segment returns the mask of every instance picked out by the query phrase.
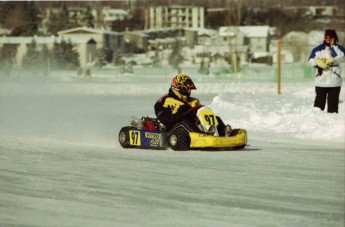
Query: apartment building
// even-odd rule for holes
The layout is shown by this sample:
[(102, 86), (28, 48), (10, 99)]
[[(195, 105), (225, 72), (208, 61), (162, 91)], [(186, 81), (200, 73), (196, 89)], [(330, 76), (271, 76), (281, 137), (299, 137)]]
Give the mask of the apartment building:
[(204, 23), (205, 18), (204, 7), (192, 6), (180, 6), (174, 5), (172, 6), (166, 6), (150, 7), (146, 12), (146, 25), (148, 29), (172, 28), (204, 28)]

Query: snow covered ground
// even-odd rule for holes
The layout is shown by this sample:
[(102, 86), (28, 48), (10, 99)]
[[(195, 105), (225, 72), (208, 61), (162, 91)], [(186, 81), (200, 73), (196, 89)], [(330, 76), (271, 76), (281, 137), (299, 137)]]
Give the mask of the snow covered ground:
[(126, 126), (130, 116), (153, 116), (153, 105), (159, 97), (167, 92), (172, 74), (165, 71), (169, 75), (151, 80), (140, 75), (126, 75), (119, 79), (91, 79), (67, 77), (55, 78), (28, 78), (22, 77), (0, 78), (0, 226), (307, 226), (344, 226), (345, 202), (345, 122), (344, 89), (342, 90), (339, 114), (329, 114), (313, 108), (314, 90), (313, 81), (282, 83), (282, 95), (277, 95), (277, 85), (273, 82), (244, 82), (233, 80), (199, 77), (192, 76), (197, 87), (193, 93), (203, 104), (210, 105), (223, 120), (236, 128), (247, 128), (249, 145), (242, 151), (212, 152), (183, 152), (122, 149), (117, 140), (117, 135), (121, 127)]

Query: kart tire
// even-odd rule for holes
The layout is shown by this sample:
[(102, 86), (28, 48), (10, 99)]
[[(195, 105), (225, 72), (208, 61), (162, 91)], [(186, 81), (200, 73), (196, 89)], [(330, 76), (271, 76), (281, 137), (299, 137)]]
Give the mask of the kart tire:
[(170, 132), (168, 138), (168, 143), (171, 148), (176, 151), (185, 151), (190, 149), (190, 140), (189, 133), (185, 130), (183, 128), (177, 127)]
[(129, 148), (130, 146), (129, 127), (125, 127), (120, 130), (118, 138), (119, 140), (120, 145), (124, 148)]

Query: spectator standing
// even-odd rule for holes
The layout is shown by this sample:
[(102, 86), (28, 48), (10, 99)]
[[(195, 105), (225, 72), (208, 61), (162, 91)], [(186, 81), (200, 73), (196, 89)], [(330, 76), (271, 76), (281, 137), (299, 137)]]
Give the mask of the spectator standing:
[(316, 68), (315, 79), (315, 89), (316, 95), (314, 103), (314, 107), (317, 107), (324, 111), (326, 103), (327, 101), (327, 112), (332, 113), (338, 113), (339, 96), (342, 84), (342, 77), (340, 65), (341, 61), (344, 59), (345, 53), (345, 48), (338, 44), (339, 40), (336, 31), (328, 28), (325, 32), (324, 42), (313, 49), (308, 60), (309, 64), (315, 68)]

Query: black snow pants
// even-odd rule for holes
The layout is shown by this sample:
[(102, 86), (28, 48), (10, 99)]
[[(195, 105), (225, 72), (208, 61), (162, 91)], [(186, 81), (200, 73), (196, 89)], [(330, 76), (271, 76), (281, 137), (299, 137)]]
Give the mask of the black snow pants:
[(338, 87), (315, 87), (316, 97), (314, 103), (314, 107), (317, 107), (324, 111), (326, 103), (327, 100), (327, 112), (332, 113), (338, 113), (339, 96), (340, 94), (341, 87), (340, 86)]

